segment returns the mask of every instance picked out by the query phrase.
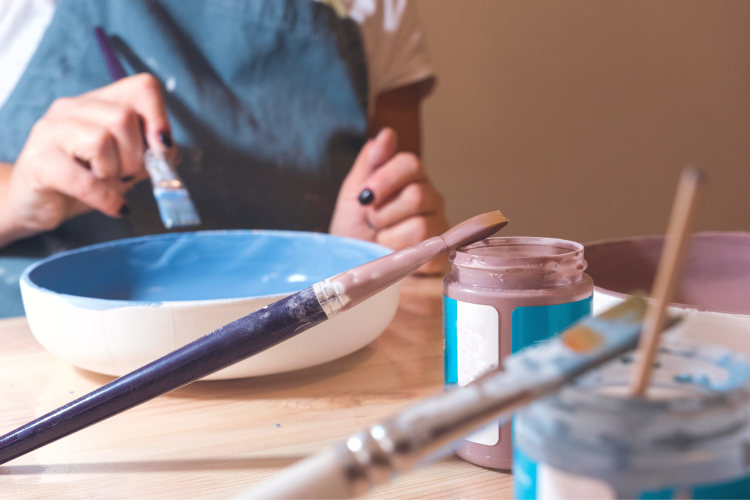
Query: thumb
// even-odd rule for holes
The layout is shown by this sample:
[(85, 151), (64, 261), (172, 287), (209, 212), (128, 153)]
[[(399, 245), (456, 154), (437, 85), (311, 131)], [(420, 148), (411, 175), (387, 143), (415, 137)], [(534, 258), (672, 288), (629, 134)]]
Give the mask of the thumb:
[(383, 128), (375, 138), (369, 140), (361, 150), (354, 163), (347, 178), (347, 183), (354, 189), (363, 189), (366, 180), (373, 172), (392, 158), (396, 151), (397, 147), (397, 135), (393, 129), (389, 128)]

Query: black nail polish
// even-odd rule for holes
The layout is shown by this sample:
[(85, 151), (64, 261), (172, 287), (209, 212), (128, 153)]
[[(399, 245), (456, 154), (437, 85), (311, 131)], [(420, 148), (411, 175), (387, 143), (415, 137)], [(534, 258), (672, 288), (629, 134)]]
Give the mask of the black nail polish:
[(130, 214), (130, 210), (131, 211), (129, 206), (126, 201), (121, 207), (119, 211), (119, 213), (122, 217), (126, 217)]
[(170, 148), (174, 145), (172, 140), (171, 133), (168, 131), (162, 131), (159, 135), (162, 143), (165, 147)]
[(374, 194), (369, 188), (365, 188), (360, 194), (358, 199), (361, 205), (368, 205), (374, 201)]
[(126, 177), (121, 177), (121, 181), (125, 183), (132, 181), (134, 178), (134, 176), (124, 176)]

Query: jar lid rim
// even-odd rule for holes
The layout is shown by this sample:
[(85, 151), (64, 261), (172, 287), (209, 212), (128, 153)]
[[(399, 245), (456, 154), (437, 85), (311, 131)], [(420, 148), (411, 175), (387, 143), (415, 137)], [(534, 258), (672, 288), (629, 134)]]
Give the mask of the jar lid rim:
[[(584, 248), (583, 244), (568, 240), (543, 237), (514, 237), (499, 237), (487, 238), (478, 242), (457, 249), (452, 259), (454, 264), (476, 267), (527, 267), (546, 264), (551, 262), (557, 263), (572, 259), (583, 259)], [(545, 254), (506, 256), (508, 255), (480, 255), (472, 254), (470, 250), (495, 247), (512, 247), (514, 246), (529, 246), (562, 250), (561, 252)]]

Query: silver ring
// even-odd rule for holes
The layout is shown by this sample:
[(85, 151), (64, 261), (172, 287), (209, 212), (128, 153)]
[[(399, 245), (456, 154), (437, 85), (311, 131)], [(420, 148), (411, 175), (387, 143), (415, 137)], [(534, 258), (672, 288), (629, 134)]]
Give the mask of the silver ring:
[(380, 231), (379, 230), (379, 228), (375, 227), (369, 220), (369, 218), (365, 215), (364, 219), (367, 226), (372, 230), (376, 232)]

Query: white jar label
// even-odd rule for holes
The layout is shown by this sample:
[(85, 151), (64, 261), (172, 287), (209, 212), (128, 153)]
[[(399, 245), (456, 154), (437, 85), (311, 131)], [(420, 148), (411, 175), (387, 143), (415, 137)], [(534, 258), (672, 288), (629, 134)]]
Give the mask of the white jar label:
[[(486, 372), (499, 366), (499, 315), (496, 309), (490, 306), (458, 301), (445, 297), (444, 313), (448, 321), (443, 324), (450, 324), (456, 335), (446, 336), (445, 354), (446, 384), (464, 387)], [(466, 438), (468, 441), (489, 446), (497, 444), (500, 437), (499, 422), (494, 421), (487, 424)]]

